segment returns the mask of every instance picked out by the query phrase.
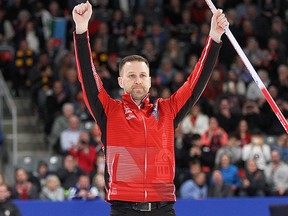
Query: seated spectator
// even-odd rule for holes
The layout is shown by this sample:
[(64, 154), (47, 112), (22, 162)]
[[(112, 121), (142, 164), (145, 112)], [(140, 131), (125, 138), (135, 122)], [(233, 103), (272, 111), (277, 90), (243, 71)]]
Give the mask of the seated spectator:
[(183, 183), (180, 188), (180, 197), (182, 198), (201, 199), (207, 198), (208, 188), (206, 182), (206, 176), (204, 172), (200, 172), (196, 174), (192, 180), (192, 178), (183, 182)]
[(0, 215), (7, 216), (21, 216), (21, 213), (17, 206), (12, 202), (10, 198), (11, 198), (11, 192), (8, 187), (5, 183), (1, 183), (0, 186)]
[(237, 191), (240, 185), (240, 178), (238, 172), (239, 171), (237, 167), (231, 163), (231, 159), (230, 155), (224, 153), (224, 154), (221, 155), (220, 160), (218, 167), (219, 171), (222, 173), (224, 183), (228, 185), (230, 185), (231, 188), (234, 192)]
[(280, 153), (276, 150), (272, 150), (271, 155), (272, 159), (270, 163), (265, 167), (264, 172), (264, 173), (266, 177), (266, 181), (269, 187), (270, 191), (268, 191), (269, 194), (273, 196), (288, 196), (288, 165), (283, 162), (280, 157)]
[(28, 81), (28, 77), (32, 69), (32, 68), (36, 63), (36, 54), (29, 48), (28, 43), (26, 39), (22, 39), (20, 42), (19, 48), (16, 50), (14, 60), (15, 63), (14, 68), (12, 79), (12, 89), (11, 91), (13, 96), (19, 96), (20, 94), (20, 90), (27, 90), (30, 86), (31, 83)]
[(44, 185), (40, 194), (40, 199), (44, 200), (57, 201), (63, 201), (64, 199), (64, 190), (61, 186), (59, 178), (55, 175), (50, 175), (48, 176), (47, 177), (45, 187)]
[(245, 101), (243, 105), (242, 110), (243, 119), (244, 119), (247, 121), (249, 130), (252, 131), (257, 130), (261, 130), (263, 126), (263, 118), (261, 114), (261, 112), (258, 105), (255, 101), (248, 100), (246, 101)]
[(68, 199), (71, 200), (94, 200), (98, 198), (99, 196), (99, 192), (97, 188), (95, 186), (91, 185), (89, 176), (84, 174), (83, 174), (79, 176), (79, 177), (76, 185), (75, 185), (69, 189), (69, 194)]
[[(215, 110), (215, 116), (217, 119), (220, 127), (224, 129), (226, 133), (231, 133), (235, 131), (238, 124), (241, 116), (239, 115), (237, 110), (241, 110), (240, 105), (241, 107), (241, 104), (240, 99), (236, 99), (238, 98), (231, 95), (233, 94), (228, 95), (227, 92), (225, 97), (223, 93), (218, 99), (218, 105), (215, 105), (215, 107), (219, 107), (219, 108)], [(234, 107), (234, 114), (232, 111)]]
[(181, 179), (180, 180), (180, 184), (181, 184), (185, 181), (190, 179), (194, 179), (194, 176), (202, 171), (202, 169), (201, 162), (199, 160), (195, 159), (191, 159), (188, 163), (189, 167), (183, 174)]
[(214, 153), (212, 152), (210, 147), (206, 146), (204, 146), (201, 142), (201, 136), (198, 134), (193, 134), (192, 136), (187, 134), (184, 138), (184, 146), (182, 147), (181, 154), (181, 160), (183, 164), (184, 162), (183, 167), (186, 163), (186, 167), (191, 159), (196, 159), (200, 161), (203, 168), (207, 171), (213, 169), (214, 165)]
[(63, 162), (63, 167), (59, 168), (56, 173), (60, 180), (62, 187), (66, 190), (75, 185), (76, 185), (78, 179), (80, 175), (84, 173), (84, 171), (77, 166), (77, 164), (76, 160), (73, 156), (68, 154), (68, 155), (65, 156)]
[(91, 144), (95, 147), (97, 153), (102, 150), (101, 133), (101, 131), (98, 125), (96, 124), (98, 123), (94, 123), (93, 127), (91, 128), (89, 132), (90, 132), (90, 140)]
[(26, 170), (22, 168), (18, 168), (16, 171), (16, 182), (14, 186), (12, 188), (12, 198), (15, 199), (25, 200), (32, 199), (38, 199), (39, 197), (39, 195), (37, 191), (37, 187), (34, 185), (29, 181), (28, 180), (28, 174)]
[[(256, 82), (250, 82), (247, 88), (246, 98), (249, 100), (251, 100), (256, 101), (265, 99), (264, 95), (263, 94), (259, 88)], [(265, 70), (259, 70), (258, 73), (259, 77), (265, 86), (267, 88), (270, 83), (270, 78), (269, 80), (268, 72)]]
[(251, 134), (250, 134), (247, 121), (245, 119), (241, 119), (237, 127), (235, 133), (238, 140), (239, 138), (240, 142), (240, 147), (242, 148), (247, 144), (251, 142)]
[(280, 135), (278, 138), (276, 143), (272, 145), (272, 149), (275, 150), (276, 150), (280, 153), (280, 157), (282, 161), (287, 162), (288, 162), (288, 136), (285, 132), (284, 134)]
[(157, 70), (157, 85), (161, 85), (168, 86), (171, 81), (173, 80), (176, 73), (176, 69), (174, 68), (172, 63), (170, 59), (168, 58), (163, 58), (160, 66)]
[(271, 152), (270, 147), (269, 145), (264, 143), (263, 140), (263, 136), (257, 131), (252, 132), (251, 143), (248, 144), (243, 147), (242, 152), (242, 160), (245, 162), (249, 160), (250, 159), (254, 159), (256, 162), (258, 168), (262, 170), (264, 170), (265, 167), (268, 162), (270, 162), (271, 158)]
[(244, 172), (242, 178), (241, 176), (242, 182), (239, 192), (239, 196), (254, 196), (261, 197), (265, 196), (265, 181), (266, 183), (265, 176), (263, 170), (258, 169), (256, 164), (256, 160), (251, 159), (246, 162), (246, 168)]
[(58, 149), (58, 153), (63, 155), (67, 154), (72, 146), (76, 145), (77, 142), (79, 138), (81, 131), (80, 126), (80, 122), (79, 118), (75, 115), (72, 115), (69, 119), (69, 124), (68, 128), (61, 132), (60, 137), (60, 149)]
[(105, 183), (104, 177), (104, 173), (100, 173), (102, 172), (98, 173), (93, 177), (92, 183), (94, 187), (95, 186), (98, 190), (99, 192), (99, 196), (101, 199), (105, 199), (106, 194)]
[(167, 44), (167, 46), (163, 54), (163, 58), (165, 59), (166, 58), (170, 59), (174, 67), (179, 70), (183, 70), (185, 61), (185, 54), (181, 48), (180, 45), (179, 40), (176, 38), (171, 37), (168, 41)]
[(182, 120), (181, 125), (182, 132), (185, 134), (198, 134), (202, 135), (208, 128), (209, 122), (209, 117), (201, 112), (201, 108), (199, 104), (195, 104), (191, 109), (190, 113)]
[(98, 174), (104, 174), (105, 172), (105, 160), (104, 153), (103, 151), (99, 151), (97, 154), (97, 155), (93, 169), (89, 174), (91, 181), (92, 182), (93, 182), (93, 178)]
[(81, 133), (77, 142), (69, 151), (72, 156), (74, 156), (77, 161), (78, 166), (84, 171), (88, 174), (93, 170), (96, 159), (96, 151), (94, 146), (90, 145), (90, 140), (89, 133), (85, 131)]
[(50, 135), (52, 128), (55, 118), (61, 115), (62, 108), (64, 104), (69, 102), (69, 98), (67, 94), (64, 89), (63, 84), (60, 80), (56, 80), (53, 84), (53, 86), (52, 91), (48, 93), (46, 98), (45, 105), (45, 109), (44, 111), (46, 115), (45, 116), (45, 133)]
[(228, 134), (226, 133), (224, 129), (219, 126), (218, 121), (215, 117), (211, 117), (209, 121), (209, 128), (202, 134), (201, 139), (201, 143), (205, 146), (209, 146), (214, 154), (215, 155), (219, 148), (226, 145), (228, 140)]
[(48, 165), (45, 161), (41, 160), (38, 163), (36, 171), (32, 173), (32, 176), (29, 180), (33, 183), (38, 187), (38, 191), (40, 192), (42, 187), (44, 186), (46, 182), (46, 178), (50, 173), (49, 168), (48, 170)]
[(234, 193), (230, 186), (224, 183), (222, 173), (218, 170), (214, 170), (212, 174), (212, 177), (210, 186), (208, 188), (208, 197), (218, 198), (231, 197), (235, 194)]
[(74, 108), (72, 103), (65, 103), (62, 108), (62, 114), (55, 119), (52, 126), (51, 133), (50, 133), (48, 138), (49, 144), (51, 148), (57, 148), (57, 145), (59, 148), (59, 144), (60, 136), (61, 132), (68, 128), (69, 122), (68, 124), (68, 120), (74, 113)]
[(231, 163), (237, 166), (238, 165), (240, 165), (241, 161), (242, 157), (241, 159), (242, 150), (240, 146), (240, 140), (238, 140), (234, 134), (231, 134), (228, 139), (227, 145), (226, 145), (222, 147), (217, 151), (215, 160), (215, 164), (219, 164), (221, 155), (225, 154), (223, 153), (230, 155), (231, 159)]

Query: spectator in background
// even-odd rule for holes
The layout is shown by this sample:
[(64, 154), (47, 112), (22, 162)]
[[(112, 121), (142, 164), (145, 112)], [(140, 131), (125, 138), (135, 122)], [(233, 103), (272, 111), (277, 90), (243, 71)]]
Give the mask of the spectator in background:
[(223, 89), (222, 84), (223, 86), (223, 81), (221, 77), (220, 72), (218, 69), (214, 68), (214, 70), (203, 93), (203, 97), (207, 100), (211, 106), (214, 106), (215, 102), (215, 98), (216, 98), (222, 94), (223, 93)]
[(238, 168), (241, 163), (242, 159), (241, 157), (242, 153), (242, 150), (240, 146), (240, 141), (236, 136), (235, 134), (231, 134), (230, 136), (229, 134), (227, 145), (224, 146), (219, 149), (216, 154), (215, 160), (215, 164), (219, 164), (220, 160), (220, 158), (223, 154), (227, 154), (230, 155), (231, 161), (231, 163), (237, 166)]
[(70, 149), (69, 153), (73, 156), (74, 156), (77, 162), (77, 165), (84, 171), (88, 174), (93, 170), (96, 159), (96, 152), (95, 147), (91, 145), (90, 140), (89, 133), (85, 131), (81, 133), (76, 144), (70, 148)]
[(228, 134), (226, 133), (224, 129), (219, 126), (218, 121), (215, 117), (211, 117), (209, 120), (209, 128), (202, 134), (201, 138), (201, 142), (204, 146), (208, 146), (210, 148), (214, 155), (215, 155), (219, 148), (226, 145), (228, 140)]
[(37, 187), (31, 183), (28, 179), (28, 174), (26, 170), (22, 168), (18, 168), (15, 173), (16, 175), (16, 182), (14, 186), (12, 188), (12, 198), (15, 199), (27, 200), (30, 199), (38, 199), (39, 197), (39, 195), (37, 191)]
[(272, 150), (277, 150), (279, 152), (280, 156), (280, 157), (282, 161), (287, 163), (288, 161), (288, 137), (287, 133), (285, 133), (278, 136), (277, 141), (277, 142), (272, 145)]
[(246, 92), (246, 86), (244, 82), (238, 79), (238, 75), (235, 71), (231, 70), (229, 70), (227, 74), (227, 79), (223, 84), (223, 93), (228, 93), (231, 88), (235, 89), (235, 94), (243, 96), (245, 96)]
[[(219, 109), (215, 111), (215, 116), (217, 119), (220, 127), (224, 129), (226, 133), (230, 134), (231, 133), (235, 131), (239, 122), (241, 117), (238, 111), (236, 111), (236, 110), (240, 110), (241, 113), (241, 102), (233, 99), (234, 98), (225, 97), (224, 94), (222, 98), (222, 96), (220, 96), (219, 101)], [(232, 106), (235, 105), (234, 109), (235, 109), (235, 113), (232, 112)], [(217, 104), (216, 107), (218, 107)]]
[(196, 1), (192, 1), (192, 2), (189, 6), (190, 11), (191, 9), (191, 20), (198, 25), (201, 24), (206, 21), (206, 15), (208, 11), (209, 13), (209, 9), (206, 3), (201, 0), (194, 0)]
[(72, 103), (65, 103), (62, 108), (62, 114), (57, 117), (53, 123), (53, 125), (50, 133), (48, 139), (50, 148), (56, 148), (59, 144), (60, 140), (60, 136), (61, 132), (68, 128), (69, 125), (68, 120), (74, 113), (74, 108)]
[(25, 90), (26, 90), (30, 88), (30, 84), (28, 80), (28, 76), (29, 76), (33, 66), (36, 65), (36, 55), (28, 46), (28, 42), (24, 39), (22, 40), (21, 40), (18, 48), (15, 53), (15, 55), (14, 62), (15, 62), (13, 74), (12, 79), (12, 95), (17, 96), (19, 96), (20, 92), (19, 91), (24, 89)]
[[(247, 99), (252, 100), (257, 102), (263, 100), (265, 101), (265, 96), (264, 98), (263, 94), (256, 83), (256, 82), (251, 81), (248, 86), (247, 88), (247, 92), (246, 97)], [(259, 78), (261, 79), (265, 87), (268, 87), (269, 83), (270, 85), (270, 80), (268, 74), (269, 73), (265, 70), (262, 69), (258, 71)], [(262, 104), (261, 102), (260, 104)]]
[(180, 188), (180, 197), (182, 198), (199, 199), (203, 199), (207, 198), (208, 188), (206, 182), (206, 176), (204, 172), (200, 172), (194, 175), (193, 179), (186, 180), (185, 183), (184, 181)]
[(186, 135), (184, 138), (184, 146), (182, 147), (180, 160), (183, 164), (182, 166), (186, 167), (191, 159), (194, 160), (198, 160), (201, 162), (201, 166), (203, 166), (203, 170), (207, 172), (213, 169), (214, 165), (214, 154), (209, 146), (204, 146), (201, 141), (201, 135), (199, 134), (192, 134), (194, 135), (189, 134), (191, 135)]
[(256, 161), (253, 159), (249, 159), (251, 160), (246, 161), (245, 167), (245, 171), (241, 177), (242, 182), (239, 191), (239, 196), (244, 197), (249, 196), (264, 197), (265, 195), (265, 184), (266, 182), (264, 172), (258, 168), (257, 167)]
[(91, 145), (95, 147), (97, 153), (101, 151), (102, 147), (101, 138), (101, 131), (97, 123), (94, 123), (89, 132), (90, 134), (90, 139)]
[(160, 61), (160, 56), (159, 52), (156, 48), (156, 47), (153, 43), (151, 39), (150, 40), (149, 38), (144, 41), (143, 49), (141, 51), (141, 55), (146, 58), (149, 62), (151, 69), (151, 74), (152, 82), (155, 82), (156, 72), (158, 66)]
[(79, 176), (79, 177), (76, 185), (75, 185), (69, 189), (69, 194), (68, 199), (71, 200), (94, 200), (98, 198), (99, 196), (99, 192), (97, 188), (90, 183), (90, 179), (88, 175), (83, 174)]
[(236, 134), (237, 139), (241, 140), (240, 141), (240, 147), (242, 148), (247, 144), (251, 142), (251, 134), (250, 134), (247, 121), (245, 119), (241, 119), (236, 129), (235, 136)]
[(201, 112), (201, 107), (199, 104), (195, 104), (191, 109), (190, 113), (182, 120), (181, 125), (181, 129), (184, 134), (197, 134), (201, 135), (206, 131), (207, 131), (209, 124), (209, 117)]
[(164, 31), (159, 21), (154, 21), (153, 25), (152, 23), (151, 25), (151, 29), (147, 36), (147, 38), (151, 40), (153, 45), (154, 45), (156, 51), (161, 55), (165, 49), (165, 47), (167, 39), (167, 35)]
[(1, 183), (0, 186), (0, 215), (7, 216), (20, 216), (22, 215), (20, 211), (16, 205), (12, 202), (10, 198), (11, 198), (11, 192), (8, 187), (5, 183)]
[(49, 54), (45, 52), (41, 52), (38, 59), (37, 60), (37, 64), (35, 64), (31, 70), (28, 77), (29, 85), (31, 90), (32, 104), (33, 108), (37, 111), (40, 119), (45, 121), (46, 119), (46, 101), (47, 95), (49, 95), (52, 90), (54, 81), (55, 79), (55, 75), (53, 69), (52, 62), (50, 62), (48, 55)]
[(40, 45), (41, 39), (37, 31), (36, 23), (31, 20), (30, 20), (26, 23), (25, 30), (25, 39), (27, 40), (29, 48), (31, 48), (31, 51), (32, 49), (34, 53), (39, 54), (40, 50)]
[(163, 20), (162, 3), (160, 3), (155, 0), (150, 0), (146, 1), (142, 1), (142, 5), (140, 5), (140, 10), (143, 14), (145, 17), (148, 24), (154, 23), (152, 22), (156, 20), (158, 21), (162, 21)]
[(263, 126), (263, 117), (261, 116), (261, 112), (258, 105), (255, 101), (247, 100), (246, 100), (243, 105), (242, 110), (243, 119), (247, 120), (249, 131), (262, 130)]
[(79, 118), (81, 122), (83, 122), (87, 121), (92, 120), (92, 118), (87, 107), (84, 102), (83, 95), (83, 94), (82, 90), (78, 90), (80, 91), (76, 92), (73, 102), (75, 116), (76, 114)]
[(180, 45), (180, 41), (176, 38), (170, 38), (167, 43), (167, 46), (162, 56), (164, 56), (161, 58), (169, 58), (172, 63), (173, 67), (174, 67), (179, 70), (183, 70), (185, 61), (185, 52), (183, 52), (183, 50)]
[(219, 165), (218, 163), (217, 167), (222, 174), (224, 183), (230, 186), (232, 190), (233, 190), (235, 194), (239, 188), (240, 184), (240, 178), (238, 172), (239, 171), (238, 167), (237, 167), (231, 163), (231, 159), (230, 155), (224, 153), (224, 154), (221, 155)]
[(73, 115), (68, 119), (69, 123), (68, 128), (61, 132), (60, 137), (60, 148), (58, 152), (60, 154), (67, 154), (69, 151), (77, 142), (81, 133), (80, 122), (79, 116)]
[(233, 197), (234, 193), (232, 189), (231, 190), (231, 186), (225, 183), (224, 184), (222, 173), (218, 170), (214, 170), (212, 174), (211, 183), (208, 188), (208, 197), (211, 198), (220, 198)]
[(266, 181), (268, 185), (270, 191), (267, 193), (272, 196), (287, 196), (288, 194), (288, 165), (286, 164), (281, 160), (279, 152), (277, 150), (273, 150), (271, 153), (271, 157), (272, 159), (270, 163), (265, 167), (264, 172), (266, 177)]
[(92, 182), (93, 186), (94, 186), (98, 189), (99, 193), (99, 197), (104, 200), (105, 198), (106, 192), (105, 188), (104, 173), (99, 172), (99, 173), (96, 174), (93, 178)]
[(64, 190), (68, 190), (69, 188), (74, 186), (77, 182), (80, 175), (84, 174), (84, 171), (77, 166), (77, 163), (75, 158), (71, 155), (66, 155), (64, 158), (63, 162), (63, 166), (57, 170), (56, 174), (59, 178), (62, 186), (64, 189)]
[(168, 86), (172, 81), (173, 80), (176, 73), (176, 69), (174, 68), (172, 63), (170, 59), (168, 58), (163, 58), (161, 64), (161, 65), (157, 70), (157, 85), (162, 86)]
[(253, 79), (249, 71), (244, 64), (242, 60), (239, 56), (236, 56), (231, 66), (231, 69), (237, 73), (239, 80), (240, 80), (246, 84), (244, 85), (249, 85), (247, 84), (254, 80)]
[(81, 89), (80, 84), (79, 80), (78, 82), (77, 72), (75, 67), (72, 67), (68, 69), (66, 74), (64, 78), (64, 88), (67, 93), (67, 95), (68, 99), (73, 100), (73, 99), (78, 91)]
[(286, 64), (282, 64), (277, 67), (277, 70), (278, 78), (275, 82), (278, 88), (279, 92), (278, 91), (278, 96), (286, 100), (288, 100), (288, 92), (287, 94), (288, 88), (288, 65)]
[(257, 131), (252, 132), (251, 143), (248, 144), (243, 147), (242, 152), (242, 159), (245, 163), (246, 162), (251, 159), (253, 159), (256, 161), (257, 167), (261, 170), (265, 170), (263, 169), (267, 166), (265, 165), (270, 162), (271, 158), (271, 150), (269, 145), (265, 143), (264, 143), (262, 134)]
[(45, 126), (45, 132), (46, 134), (50, 134), (55, 118), (56, 118), (61, 115), (62, 108), (64, 104), (69, 102), (69, 98), (67, 93), (64, 88), (63, 83), (62, 81), (58, 80), (56, 80), (53, 84), (53, 86), (52, 91), (47, 92), (47, 93), (44, 110), (45, 114), (45, 120), (44, 118)]
[(47, 177), (50, 173), (47, 162), (40, 160), (37, 165), (37, 170), (31, 174), (33, 175), (31, 179), (31, 176), (30, 179), (35, 186), (37, 186), (37, 190), (40, 192), (42, 187), (46, 184), (46, 179)]
[(44, 185), (40, 194), (40, 199), (44, 200), (57, 201), (63, 201), (64, 199), (64, 190), (61, 186), (59, 178), (55, 175), (49, 175), (46, 180), (46, 184)]

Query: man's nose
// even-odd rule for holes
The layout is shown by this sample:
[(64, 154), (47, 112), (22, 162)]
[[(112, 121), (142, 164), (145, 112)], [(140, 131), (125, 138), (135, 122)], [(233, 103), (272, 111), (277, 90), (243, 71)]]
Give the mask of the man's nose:
[(140, 77), (136, 77), (135, 83), (137, 84), (141, 84), (142, 83), (142, 79)]

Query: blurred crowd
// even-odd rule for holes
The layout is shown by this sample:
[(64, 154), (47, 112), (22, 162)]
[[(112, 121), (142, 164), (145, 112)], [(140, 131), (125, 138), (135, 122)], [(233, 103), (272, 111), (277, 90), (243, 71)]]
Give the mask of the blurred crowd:
[[(83, 101), (83, 95), (77, 78), (73, 42), (74, 24), (71, 15), (72, 8), (82, 1), (76, 0), (61, 1), (47, 0), (0, 0), (0, 66), (6, 80), (11, 82), (11, 94), (15, 97), (26, 95), (31, 98), (33, 111), (43, 125), (45, 136), (45, 142), (54, 153), (64, 158), (62, 167), (52, 172), (45, 161), (40, 161), (37, 169), (31, 173), (21, 167), (16, 170), (16, 184), (8, 186), (11, 198), (24, 199), (33, 199), (38, 198), (52, 200), (79, 199), (104, 199), (104, 156), (101, 147), (101, 132), (91, 117)], [(175, 179), (177, 197), (199, 199), (209, 197), (253, 196), (288, 196), (288, 138), (285, 131), (227, 37), (223, 35), (222, 39), (223, 43), (217, 64), (202, 96), (175, 131), (176, 174)], [(112, 98), (120, 98), (122, 92), (117, 83), (119, 59), (130, 54), (139, 54), (147, 58), (150, 64), (152, 87), (150, 92), (152, 100), (159, 97), (167, 98), (172, 94), (184, 83), (196, 64), (209, 32), (211, 13), (204, 0), (108, 0), (90, 0), (93, 7), (93, 14), (88, 26), (93, 60), (97, 71), (102, 79), (104, 86)], [(288, 0), (271, 0), (214, 0), (216, 7), (223, 9), (230, 24), (230, 29), (284, 116), (288, 117)], [(58, 38), (53, 27), (61, 17), (65, 22), (64, 38)]]

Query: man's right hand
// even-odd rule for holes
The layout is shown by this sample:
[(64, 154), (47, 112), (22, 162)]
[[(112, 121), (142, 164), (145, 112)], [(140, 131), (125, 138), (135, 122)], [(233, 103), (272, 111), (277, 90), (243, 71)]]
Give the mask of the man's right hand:
[(73, 19), (75, 23), (76, 27), (76, 34), (81, 34), (87, 31), (88, 27), (88, 24), (92, 14), (92, 7), (88, 0), (86, 3), (82, 3), (75, 6), (72, 12)]

